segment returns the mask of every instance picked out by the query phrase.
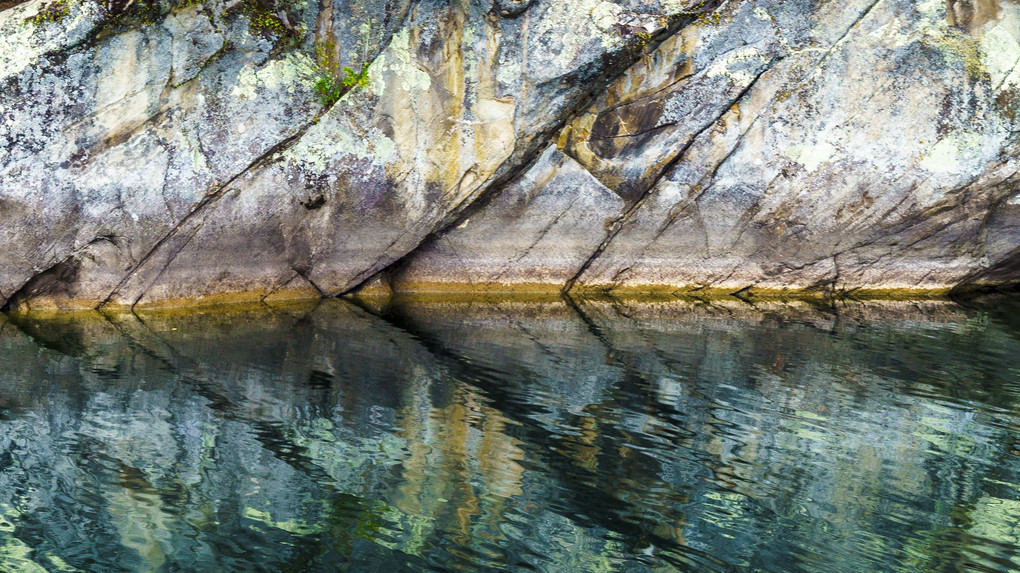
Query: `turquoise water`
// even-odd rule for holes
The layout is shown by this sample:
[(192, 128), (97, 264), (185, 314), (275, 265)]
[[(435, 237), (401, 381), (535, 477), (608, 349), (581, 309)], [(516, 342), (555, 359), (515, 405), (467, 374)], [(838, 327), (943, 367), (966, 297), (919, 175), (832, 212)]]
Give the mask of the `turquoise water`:
[(418, 302), (375, 307), (328, 300), (317, 307), (163, 315), (0, 316), (0, 570), (5, 571), (715, 571), (1010, 571), (1020, 567), (1020, 306), (1008, 299), (962, 304), (938, 302), (811, 305), (577, 302), (459, 304)]

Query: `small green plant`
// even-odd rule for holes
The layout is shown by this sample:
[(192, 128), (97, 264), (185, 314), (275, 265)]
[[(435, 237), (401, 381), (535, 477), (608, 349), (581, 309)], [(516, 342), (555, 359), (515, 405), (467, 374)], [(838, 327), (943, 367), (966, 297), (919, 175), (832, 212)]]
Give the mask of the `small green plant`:
[(652, 39), (652, 34), (646, 31), (641, 31), (636, 34), (638, 41), (638, 48), (642, 54), (642, 58), (646, 67), (651, 67), (651, 58), (648, 47)]
[(723, 16), (717, 11), (705, 10), (706, 2), (707, 1), (703, 0), (696, 5), (691, 7), (691, 9), (682, 11), (679, 13), (689, 16), (695, 16), (697, 24), (705, 26), (718, 26)]
[(697, 23), (704, 26), (715, 26), (719, 25), (721, 20), (722, 16), (719, 12), (713, 12), (711, 13), (704, 13), (699, 16), (697, 20)]
[[(366, 86), (369, 81), (369, 63), (363, 63), (359, 72), (355, 72), (353, 68), (348, 67), (338, 70), (339, 64), (336, 57), (337, 49), (335, 42), (327, 41), (315, 45), (318, 76), (314, 88), (323, 106), (332, 107), (346, 91), (355, 86)], [(342, 78), (338, 81), (337, 76), (342, 73)]]
[(267, 32), (277, 36), (281, 36), (285, 34), (287, 30), (279, 18), (275, 15), (265, 11), (257, 11), (252, 14), (250, 18), (250, 26), (252, 30), (260, 32)]
[[(271, 0), (244, 0), (233, 8), (229, 8), (228, 11), (238, 11), (248, 16), (249, 28), (252, 32), (260, 33), (266, 36), (275, 36), (279, 38), (286, 38), (297, 32), (287, 20), (287, 15), (282, 9), (278, 11), (274, 4)], [(184, 0), (186, 4), (196, 0)]]
[(652, 34), (646, 31), (640, 31), (635, 34), (638, 41), (637, 44), (637, 48), (645, 52), (652, 39)]
[(368, 72), (370, 63), (366, 62), (362, 64), (360, 72), (355, 73), (353, 69), (349, 67), (345, 67), (343, 70), (345, 76), (342, 81), (343, 85), (350, 88), (356, 85), (362, 87), (367, 86), (369, 79)]
[(71, 4), (70, 0), (57, 0), (41, 9), (36, 15), (26, 20), (28, 22), (39, 25), (49, 22), (59, 22), (65, 18), (70, 12)]
[(324, 107), (331, 107), (337, 102), (344, 92), (343, 85), (335, 80), (331, 74), (327, 73), (322, 73), (318, 78), (314, 86), (314, 89), (318, 95), (321, 103)]
[(315, 42), (316, 69), (319, 73), (314, 88), (323, 106), (328, 108), (335, 104), (343, 94), (343, 85), (335, 79), (335, 74), (338, 64), (335, 57), (336, 49), (336, 43), (332, 41)]

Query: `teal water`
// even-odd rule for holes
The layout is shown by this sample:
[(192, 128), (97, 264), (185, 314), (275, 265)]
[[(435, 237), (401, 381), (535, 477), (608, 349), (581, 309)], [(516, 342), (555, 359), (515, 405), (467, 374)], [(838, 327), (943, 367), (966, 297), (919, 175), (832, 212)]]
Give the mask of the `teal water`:
[(418, 302), (375, 307), (328, 300), (317, 307), (158, 315), (0, 316), (0, 571), (784, 571), (1010, 571), (1020, 567), (1020, 304), (993, 299), (982, 303), (854, 303), (821, 308), (807, 305), (579, 302), (459, 304)]

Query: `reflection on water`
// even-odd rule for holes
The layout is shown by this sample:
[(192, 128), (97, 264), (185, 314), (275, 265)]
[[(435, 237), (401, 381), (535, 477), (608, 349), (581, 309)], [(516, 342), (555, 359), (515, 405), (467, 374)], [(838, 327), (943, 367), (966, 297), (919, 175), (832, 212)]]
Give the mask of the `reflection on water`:
[(1020, 567), (1020, 308), (1010, 301), (964, 306), (946, 303), (868, 303), (819, 309), (806, 306), (583, 303), (402, 304), (378, 309), (330, 300), (313, 309), (156, 316), (0, 317), (0, 571), (311, 571), (322, 570), (757, 571), (1006, 571)]

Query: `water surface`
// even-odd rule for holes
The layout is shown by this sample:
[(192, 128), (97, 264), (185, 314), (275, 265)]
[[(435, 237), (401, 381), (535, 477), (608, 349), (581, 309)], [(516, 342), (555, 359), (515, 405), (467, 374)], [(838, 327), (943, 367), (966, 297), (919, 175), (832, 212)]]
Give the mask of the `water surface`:
[(839, 306), (597, 302), (407, 303), (380, 307), (328, 300), (315, 308), (270, 309), (166, 315), (0, 316), (0, 571), (649, 571), (1009, 571), (1020, 566), (1020, 306), (1008, 299), (979, 303), (852, 303)]

